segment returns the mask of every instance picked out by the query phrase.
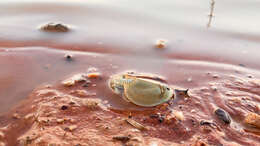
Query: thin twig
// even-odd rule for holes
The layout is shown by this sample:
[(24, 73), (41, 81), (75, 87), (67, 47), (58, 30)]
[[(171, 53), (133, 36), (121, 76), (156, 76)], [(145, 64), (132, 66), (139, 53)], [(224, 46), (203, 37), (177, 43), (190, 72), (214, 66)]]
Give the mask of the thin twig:
[(214, 12), (215, 0), (211, 0), (210, 7), (210, 14), (207, 16), (209, 16), (209, 20), (207, 25), (208, 29), (211, 25), (212, 19), (214, 15), (213, 14)]

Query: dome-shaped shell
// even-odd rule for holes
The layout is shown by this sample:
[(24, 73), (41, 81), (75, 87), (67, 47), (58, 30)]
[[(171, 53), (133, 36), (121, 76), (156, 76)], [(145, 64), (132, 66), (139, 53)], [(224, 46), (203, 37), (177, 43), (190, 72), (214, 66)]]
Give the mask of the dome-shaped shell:
[(115, 93), (121, 95), (125, 99), (137, 105), (141, 106), (150, 107), (158, 105), (168, 101), (169, 100), (173, 97), (173, 90), (166, 84), (151, 79), (143, 78), (137, 77), (139, 76), (124, 74), (115, 75), (110, 78), (109, 83), (110, 89)]

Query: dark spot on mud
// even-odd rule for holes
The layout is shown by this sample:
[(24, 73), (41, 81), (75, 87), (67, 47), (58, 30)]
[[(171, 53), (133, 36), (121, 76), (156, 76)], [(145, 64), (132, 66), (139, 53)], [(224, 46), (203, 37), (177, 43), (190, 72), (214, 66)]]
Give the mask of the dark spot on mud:
[(124, 143), (130, 140), (130, 137), (126, 136), (115, 136), (114, 135), (113, 140), (117, 140), (123, 142)]

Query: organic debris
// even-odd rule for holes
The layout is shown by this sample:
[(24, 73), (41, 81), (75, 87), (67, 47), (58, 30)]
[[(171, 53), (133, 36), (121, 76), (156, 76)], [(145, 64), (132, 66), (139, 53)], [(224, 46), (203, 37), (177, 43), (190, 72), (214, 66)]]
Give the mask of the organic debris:
[(132, 119), (128, 118), (127, 120), (126, 118), (126, 122), (133, 126), (134, 127), (140, 130), (147, 130), (147, 128), (143, 125), (139, 123)]

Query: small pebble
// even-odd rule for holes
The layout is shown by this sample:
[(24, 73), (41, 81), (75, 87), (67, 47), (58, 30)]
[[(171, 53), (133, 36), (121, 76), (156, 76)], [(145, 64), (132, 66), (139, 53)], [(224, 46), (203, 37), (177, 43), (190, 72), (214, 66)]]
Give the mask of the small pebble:
[(57, 123), (62, 123), (66, 120), (62, 119), (57, 119), (57, 121), (56, 119)]
[(93, 67), (89, 67), (87, 71), (87, 72), (91, 73), (89, 72), (97, 72), (97, 68)]
[(70, 126), (65, 128), (66, 131), (70, 131), (70, 132), (74, 131), (77, 127), (77, 125), (72, 125)]
[(69, 87), (75, 85), (75, 80), (66, 80), (62, 82), (63, 85)]
[(87, 76), (89, 78), (97, 78), (101, 76), (101, 74), (97, 72), (92, 72), (94, 73), (88, 73)]
[(83, 106), (86, 106), (88, 108), (94, 109), (99, 107), (99, 105), (101, 102), (101, 100), (93, 98), (88, 98), (90, 99), (84, 99), (83, 102)]
[(63, 85), (68, 87), (72, 86), (76, 84), (76, 82), (79, 82), (86, 81), (86, 77), (85, 79), (84, 74), (77, 74), (73, 76), (68, 79), (64, 80), (62, 83)]
[(61, 110), (65, 110), (68, 109), (68, 106), (64, 105), (62, 107), (61, 105)]
[(175, 109), (172, 113), (175, 117), (177, 119), (181, 121), (185, 120), (184, 119), (184, 116), (182, 112), (180, 111), (175, 111)]
[(51, 22), (46, 24), (45, 24), (40, 27), (41, 30), (47, 32), (67, 32), (71, 29), (68, 28), (70, 27), (64, 24), (60, 23), (58, 23)]
[(246, 117), (244, 121), (246, 124), (259, 128), (260, 128), (260, 115), (255, 113), (249, 113)]
[(231, 119), (228, 113), (222, 109), (218, 108), (220, 109), (215, 110), (215, 112), (214, 112), (220, 120), (222, 120), (224, 123), (229, 124), (231, 123)]
[(16, 113), (14, 113), (12, 117), (15, 119), (20, 119), (20, 116)]
[(163, 40), (159, 39), (161, 40), (157, 40), (156, 43), (156, 47), (161, 49), (166, 47), (166, 42), (168, 41)]
[(64, 56), (67, 61), (71, 61), (73, 57), (71, 54), (65, 54), (65, 56)]
[(215, 86), (211, 86), (211, 88), (213, 91), (217, 91), (217, 87)]
[(239, 64), (239, 66), (243, 67), (247, 67), (243, 64)]
[(192, 82), (192, 78), (190, 76), (187, 80), (188, 82)]
[(214, 78), (219, 78), (219, 75), (215, 74), (211, 76)]
[(194, 113), (197, 111), (193, 109), (189, 112)]

